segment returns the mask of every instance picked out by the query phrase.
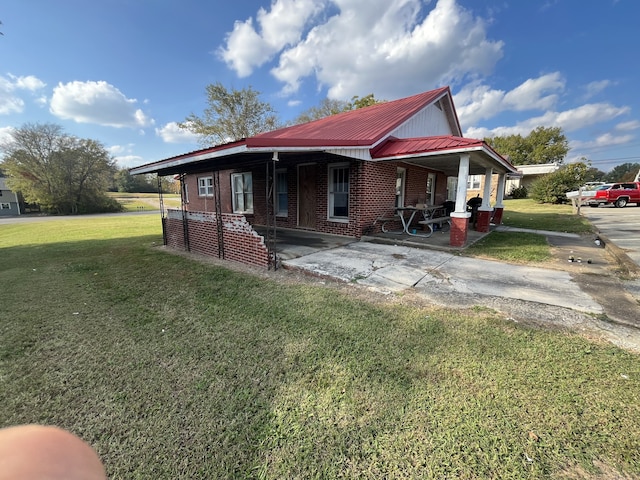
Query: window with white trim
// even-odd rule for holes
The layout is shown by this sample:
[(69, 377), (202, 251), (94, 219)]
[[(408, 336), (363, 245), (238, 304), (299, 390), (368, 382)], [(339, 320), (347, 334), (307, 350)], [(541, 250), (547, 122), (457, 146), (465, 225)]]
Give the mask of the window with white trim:
[(12, 206), (8, 203), (1, 203), (0, 205), (0, 209), (10, 209), (11, 207)]
[(198, 177), (198, 196), (205, 196), (209, 197), (213, 196), (213, 176), (208, 176), (206, 177)]
[(288, 216), (288, 193), (287, 174), (286, 170), (282, 169), (276, 171), (276, 215), (285, 217)]
[(467, 189), (470, 190), (479, 190), (481, 185), (481, 179), (482, 175), (470, 175), (468, 176)]
[(234, 213), (253, 213), (253, 199), (252, 176), (252, 172), (245, 172), (243, 173), (231, 174), (233, 209)]
[(395, 198), (396, 196), (395, 207), (404, 207), (405, 188), (406, 178), (406, 168), (399, 167), (397, 168), (396, 187), (396, 193)]
[(329, 181), (328, 183), (329, 219), (348, 219), (349, 211), (349, 164), (334, 164), (328, 166), (328, 171)]

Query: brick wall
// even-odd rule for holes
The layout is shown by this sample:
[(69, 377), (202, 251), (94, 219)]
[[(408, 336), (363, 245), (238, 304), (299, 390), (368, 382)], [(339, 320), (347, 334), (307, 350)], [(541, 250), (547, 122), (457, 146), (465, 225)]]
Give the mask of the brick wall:
[[(276, 220), (277, 226), (285, 228), (298, 228), (298, 165), (302, 163), (313, 163), (316, 167), (316, 231), (359, 238), (380, 231), (379, 225), (373, 225), (377, 217), (394, 213), (396, 173), (399, 166), (406, 168), (405, 206), (425, 202), (427, 176), (430, 170), (398, 162), (382, 162), (360, 161), (328, 154), (282, 154), (277, 165), (277, 170), (286, 170), (288, 183), (288, 215), (284, 217), (278, 216)], [(252, 172), (254, 213), (245, 215), (248, 222), (257, 225), (266, 225), (266, 164), (244, 169), (221, 171), (220, 176), (222, 212), (232, 212), (232, 207), (230, 174), (238, 172)], [(345, 163), (349, 165), (350, 174), (349, 219), (345, 222), (328, 219), (328, 166), (335, 163)], [(211, 173), (204, 172), (187, 176), (186, 181), (189, 191), (189, 201), (188, 210), (192, 212), (211, 212), (215, 210), (212, 197), (198, 197), (197, 177), (211, 175)], [(446, 176), (437, 173), (435, 203), (440, 205), (446, 198)]]
[[(263, 237), (256, 233), (243, 215), (238, 214), (222, 213), (224, 249), (224, 258), (241, 263), (267, 268), (269, 264), (268, 252)], [(187, 216), (190, 251), (199, 254), (219, 257), (216, 214), (212, 212), (187, 212)], [(181, 210), (169, 210), (166, 222), (167, 245), (173, 248), (185, 249), (184, 233), (182, 214)]]
[[(215, 211), (214, 196), (200, 196), (198, 188), (198, 178), (202, 177), (213, 176), (213, 172), (204, 172), (185, 176), (185, 182), (188, 192), (188, 199), (187, 208), (189, 211), (200, 212)], [(221, 198), (221, 212), (232, 212), (231, 183), (230, 175), (232, 171), (221, 171), (219, 174)]]

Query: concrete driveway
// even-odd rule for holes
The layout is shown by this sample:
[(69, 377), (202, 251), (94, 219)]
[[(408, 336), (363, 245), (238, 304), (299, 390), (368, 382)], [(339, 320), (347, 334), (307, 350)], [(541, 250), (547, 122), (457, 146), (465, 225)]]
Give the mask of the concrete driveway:
[(601, 206), (597, 208), (581, 207), (581, 214), (590, 221), (601, 233), (605, 239), (611, 242), (620, 249), (640, 268), (640, 208), (633, 204), (623, 208), (617, 208), (613, 206)]

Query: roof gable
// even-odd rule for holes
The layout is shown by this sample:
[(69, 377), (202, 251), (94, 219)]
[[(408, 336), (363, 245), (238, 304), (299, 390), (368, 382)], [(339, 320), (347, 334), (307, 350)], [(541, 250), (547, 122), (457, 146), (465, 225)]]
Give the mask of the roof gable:
[(334, 115), (310, 122), (256, 135), (247, 139), (247, 148), (274, 147), (316, 147), (339, 146), (373, 146), (410, 120), (425, 108), (441, 100), (446, 114), (450, 116), (458, 131), (459, 125), (452, 102), (449, 87), (444, 87), (412, 96)]

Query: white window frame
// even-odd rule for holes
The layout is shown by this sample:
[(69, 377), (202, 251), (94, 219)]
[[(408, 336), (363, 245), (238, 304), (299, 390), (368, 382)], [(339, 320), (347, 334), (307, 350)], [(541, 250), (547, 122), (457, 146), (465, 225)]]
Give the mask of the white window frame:
[(406, 180), (406, 168), (402, 167), (397, 167), (396, 186), (396, 192), (395, 197), (396, 207), (404, 207), (405, 200)]
[(203, 176), (201, 177), (197, 177), (198, 191), (198, 197), (213, 197), (213, 176)]
[[(276, 216), (283, 217), (288, 217), (288, 186), (287, 169), (277, 169), (276, 172), (275, 207), (276, 205)], [(284, 206), (280, 201), (281, 195), (285, 196), (284, 197)], [(282, 184), (280, 181), (284, 176), (284, 181)]]
[[(328, 164), (328, 219), (332, 221), (348, 223), (349, 214), (350, 192), (350, 167), (349, 163), (337, 163), (333, 164)], [(346, 209), (347, 207), (347, 216), (342, 216), (334, 215), (333, 213), (335, 209), (335, 194), (342, 195), (346, 194), (347, 201)], [(333, 182), (333, 172), (337, 170), (346, 170), (346, 191), (336, 191)]]
[(435, 205), (435, 195), (436, 173), (428, 173), (427, 178), (425, 189), (426, 201), (428, 205)]
[(481, 186), (482, 175), (470, 175), (468, 176), (467, 189), (470, 190), (478, 190), (482, 187)]
[(457, 191), (458, 179), (457, 177), (447, 177), (447, 196), (446, 196), (448, 201), (456, 201), (456, 195)]
[(4, 210), (9, 209), (11, 209), (11, 204), (9, 203), (1, 203), (0, 205), (0, 209)]
[[(233, 212), (238, 213), (253, 214), (254, 210), (253, 201), (253, 189), (252, 172), (242, 172), (231, 174), (231, 186), (232, 194)], [(241, 192), (236, 191), (236, 179), (240, 179), (242, 188)], [(238, 198), (241, 194), (242, 204), (241, 206)], [(246, 208), (247, 203), (250, 203), (250, 207)]]

